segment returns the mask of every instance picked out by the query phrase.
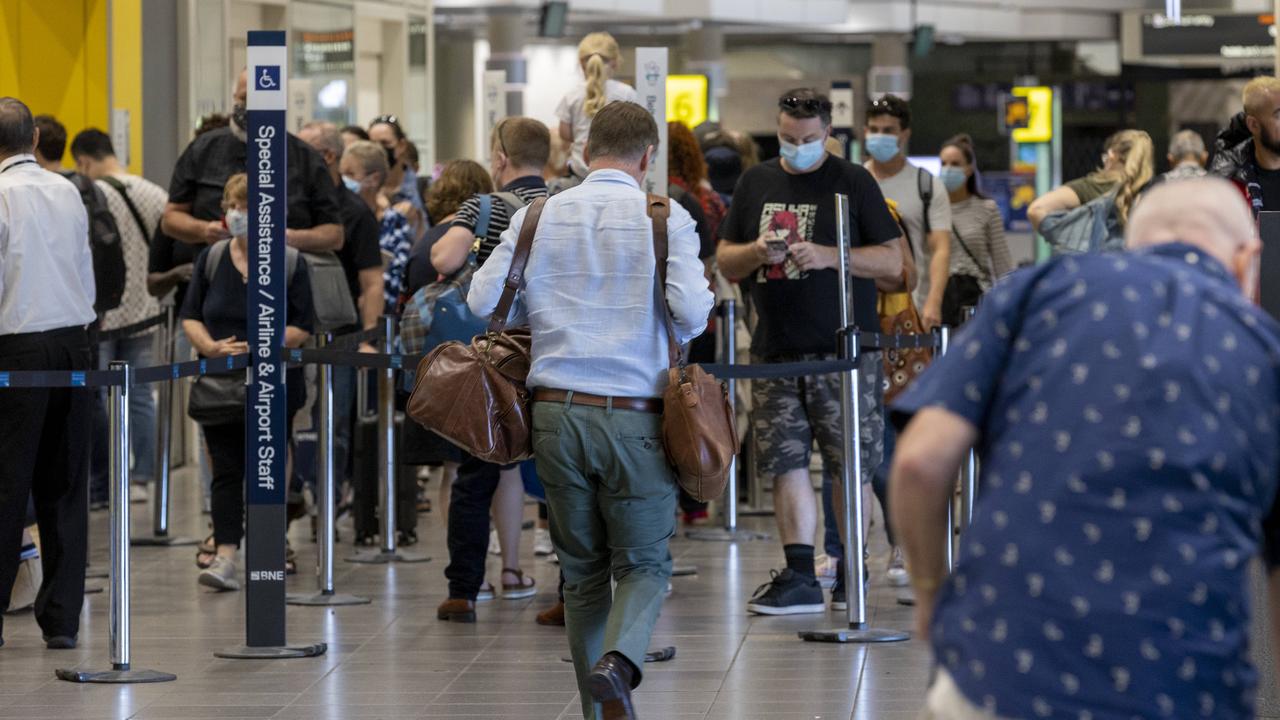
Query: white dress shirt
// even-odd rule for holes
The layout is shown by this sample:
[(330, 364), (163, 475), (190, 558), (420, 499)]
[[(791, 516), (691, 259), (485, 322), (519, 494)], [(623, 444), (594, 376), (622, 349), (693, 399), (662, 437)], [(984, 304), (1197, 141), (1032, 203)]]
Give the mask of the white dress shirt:
[(87, 214), (78, 191), (66, 178), (41, 168), (30, 154), (20, 154), (0, 162), (0, 336), (88, 325), (95, 319), (94, 309), (95, 285), (89, 239)]
[[(657, 305), (655, 261), (651, 221), (646, 212), (646, 196), (632, 177), (616, 169), (593, 171), (582, 184), (550, 198), (542, 212), (518, 300), (528, 315), (532, 336), (532, 364), (527, 385), (609, 396), (660, 397), (667, 386), (668, 344), (662, 308)], [(683, 344), (703, 333), (714, 299), (698, 256), (699, 240), (692, 217), (677, 203), (671, 203), (666, 295), (678, 341)], [(467, 300), (477, 317), (491, 316), (499, 300), (527, 209), (518, 210), (494, 252), (474, 276)]]

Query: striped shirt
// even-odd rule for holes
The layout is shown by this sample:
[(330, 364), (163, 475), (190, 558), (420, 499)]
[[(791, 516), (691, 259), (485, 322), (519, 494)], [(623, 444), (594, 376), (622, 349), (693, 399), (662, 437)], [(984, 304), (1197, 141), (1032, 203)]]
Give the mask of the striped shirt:
[(953, 237), (959, 237), (958, 241), (952, 243), (950, 269), (950, 274), (965, 274), (978, 278), (983, 291), (990, 289), (996, 280), (1013, 270), (1011, 255), (1004, 234), (1003, 220), (995, 201), (971, 195), (965, 200), (951, 204)]
[[(511, 214), (520, 208), (509, 208), (507, 203), (495, 194), (492, 198), (490, 218), (487, 233), (480, 241), (477, 253), (477, 265), (482, 266), (500, 242), (501, 235), (509, 226)], [(540, 176), (524, 176), (513, 181), (502, 188), (502, 192), (510, 192), (519, 197), (526, 205), (538, 198), (548, 196), (548, 191), (545, 182)], [(480, 195), (474, 195), (463, 202), (451, 227), (461, 227), (474, 234), (478, 223), (480, 211)]]

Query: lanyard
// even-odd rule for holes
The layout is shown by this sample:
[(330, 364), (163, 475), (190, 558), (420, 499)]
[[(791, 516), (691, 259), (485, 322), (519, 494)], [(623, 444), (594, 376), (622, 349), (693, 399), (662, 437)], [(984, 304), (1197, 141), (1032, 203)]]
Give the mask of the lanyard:
[(26, 164), (36, 164), (36, 161), (31, 159), (26, 159), (14, 163), (6, 167), (2, 170), (0, 170), (0, 174), (1, 174), (15, 167)]

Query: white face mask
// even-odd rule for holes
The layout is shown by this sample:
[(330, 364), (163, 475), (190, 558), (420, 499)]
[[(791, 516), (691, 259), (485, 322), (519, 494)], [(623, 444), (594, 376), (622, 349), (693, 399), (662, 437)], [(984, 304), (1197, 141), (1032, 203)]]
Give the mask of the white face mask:
[(229, 233), (235, 237), (247, 237), (249, 230), (249, 218), (246, 212), (241, 210), (234, 209), (226, 211), (225, 220)]

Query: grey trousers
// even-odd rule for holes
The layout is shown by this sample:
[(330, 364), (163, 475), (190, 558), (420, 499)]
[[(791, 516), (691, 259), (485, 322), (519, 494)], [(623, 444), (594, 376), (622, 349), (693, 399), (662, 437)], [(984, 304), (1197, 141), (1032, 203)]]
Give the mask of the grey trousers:
[(675, 532), (676, 482), (663, 452), (660, 415), (539, 401), (533, 412), (534, 448), (538, 474), (546, 490), (552, 540), (563, 569), (567, 631), (585, 718), (595, 720), (600, 713), (586, 689), (586, 678), (592, 666), (607, 652), (621, 653), (642, 673), (651, 634), (661, 608), (673, 564), (667, 543)]

